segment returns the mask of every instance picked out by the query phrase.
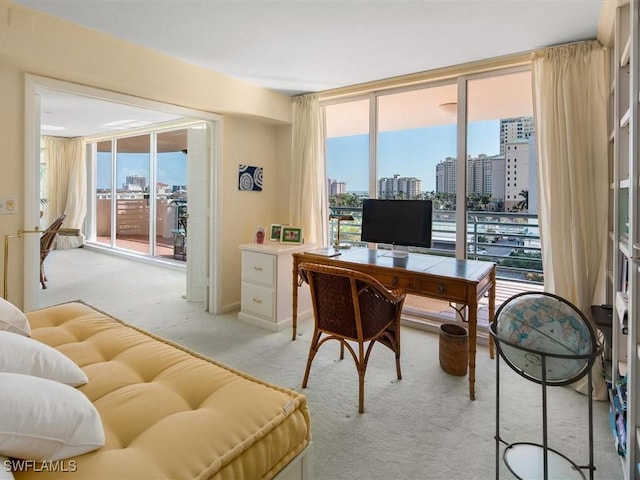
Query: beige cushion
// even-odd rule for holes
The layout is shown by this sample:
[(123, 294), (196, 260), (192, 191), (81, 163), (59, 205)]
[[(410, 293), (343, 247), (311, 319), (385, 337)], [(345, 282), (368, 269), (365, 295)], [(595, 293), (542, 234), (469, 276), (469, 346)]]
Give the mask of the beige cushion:
[[(77, 388), (94, 403), (101, 417), (105, 433), (105, 447), (72, 459), (77, 463), (77, 472), (82, 478), (101, 479), (196, 479), (272, 478), (310, 443), (310, 422), (305, 395), (258, 380), (167, 341), (124, 324), (86, 305), (74, 302), (27, 313), (34, 337), (62, 351), (85, 371), (90, 382)], [(31, 471), (14, 473), (17, 480), (42, 478), (42, 473)], [(72, 478), (69, 474), (49, 474), (46, 478)]]
[(0, 298), (0, 330), (4, 330), (28, 336), (32, 335), (29, 323), (23, 312), (11, 303), (4, 299)]
[(74, 386), (84, 385), (88, 380), (86, 374), (73, 361), (57, 350), (43, 343), (28, 337), (6, 331), (0, 331), (0, 372), (25, 374), (44, 378)]
[(0, 403), (2, 410), (0, 417), (0, 455), (36, 461), (59, 460), (79, 455), (96, 449), (104, 445), (105, 439), (102, 424), (97, 410), (82, 392), (65, 384), (33, 376), (10, 373), (0, 373)]

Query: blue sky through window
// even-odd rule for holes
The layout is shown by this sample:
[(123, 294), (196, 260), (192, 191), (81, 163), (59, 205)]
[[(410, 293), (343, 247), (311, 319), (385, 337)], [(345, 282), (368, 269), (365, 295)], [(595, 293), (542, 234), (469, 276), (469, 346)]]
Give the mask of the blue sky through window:
[[(181, 152), (157, 153), (157, 181), (171, 186), (176, 185), (187, 185), (187, 172), (186, 155)], [(150, 180), (149, 167), (149, 153), (123, 153), (118, 155), (117, 189), (121, 189), (126, 180), (126, 177), (136, 175), (146, 177), (148, 186)], [(101, 189), (110, 188), (111, 170), (111, 162), (110, 164), (111, 153), (107, 152), (99, 152), (97, 164), (97, 188)]]
[[(422, 180), (423, 191), (435, 191), (435, 173), (436, 165), (447, 157), (456, 157), (456, 125), (409, 129), (379, 133), (378, 152), (378, 177), (391, 177), (395, 174), (405, 177), (416, 177)], [(327, 174), (329, 178), (346, 182), (346, 188), (348, 192), (368, 191), (368, 174), (369, 136), (364, 134), (350, 136), (327, 138), (326, 146), (327, 166)], [(481, 154), (494, 155), (499, 153), (500, 119), (470, 123), (468, 127), (468, 155), (475, 156)]]

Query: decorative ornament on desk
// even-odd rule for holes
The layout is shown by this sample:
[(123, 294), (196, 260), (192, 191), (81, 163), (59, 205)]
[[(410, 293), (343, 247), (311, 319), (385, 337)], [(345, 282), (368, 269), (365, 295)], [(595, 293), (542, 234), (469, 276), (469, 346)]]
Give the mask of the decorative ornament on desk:
[(263, 168), (261, 167), (244, 165), (239, 165), (239, 175), (238, 186), (239, 190), (250, 191), (262, 191), (263, 177)]
[(334, 249), (346, 249), (351, 248), (351, 244), (341, 243), (340, 238), (340, 227), (342, 221), (353, 221), (356, 219), (352, 215), (348, 214), (333, 214), (329, 214), (331, 219), (337, 219), (337, 235), (334, 241)]
[(254, 235), (254, 243), (259, 244), (264, 244), (265, 242), (265, 236), (266, 236), (265, 232), (265, 228), (261, 226), (257, 226)]

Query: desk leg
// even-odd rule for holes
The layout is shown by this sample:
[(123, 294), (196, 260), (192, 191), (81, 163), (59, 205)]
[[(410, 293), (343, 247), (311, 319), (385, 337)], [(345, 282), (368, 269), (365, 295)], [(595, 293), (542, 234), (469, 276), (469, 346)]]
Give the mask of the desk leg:
[(293, 280), (292, 287), (292, 341), (296, 341), (297, 327), (297, 317), (298, 295), (298, 259), (296, 255), (293, 255), (293, 269), (292, 276)]
[(469, 303), (468, 308), (469, 317), (468, 320), (469, 338), (468, 347), (469, 348), (468, 357), (469, 395), (471, 400), (475, 400), (475, 378), (476, 356), (477, 317), (478, 309), (477, 299), (473, 298), (472, 302)]
[[(492, 286), (489, 292), (488, 319), (489, 325), (490, 327), (495, 318), (495, 311), (496, 289), (496, 272), (494, 267), (491, 272), (491, 282)], [(495, 358), (494, 347), (494, 341), (493, 336), (489, 333), (489, 348), (490, 358), (493, 359)]]

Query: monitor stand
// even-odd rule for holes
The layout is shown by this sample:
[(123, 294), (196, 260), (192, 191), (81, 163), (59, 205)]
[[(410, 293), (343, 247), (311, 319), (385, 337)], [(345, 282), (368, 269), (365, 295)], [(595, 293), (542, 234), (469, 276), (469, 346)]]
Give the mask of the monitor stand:
[(381, 255), (384, 257), (401, 258), (405, 258), (409, 256), (409, 251), (407, 246), (396, 246), (394, 245), (392, 250), (388, 251), (386, 251)]

